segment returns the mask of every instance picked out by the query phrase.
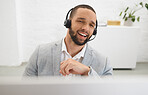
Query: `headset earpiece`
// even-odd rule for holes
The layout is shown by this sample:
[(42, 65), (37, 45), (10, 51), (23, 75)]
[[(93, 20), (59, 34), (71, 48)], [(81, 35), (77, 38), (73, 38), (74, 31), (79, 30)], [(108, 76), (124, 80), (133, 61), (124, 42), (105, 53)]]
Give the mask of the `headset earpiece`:
[(97, 29), (98, 23), (96, 19), (96, 24), (93, 34), (94, 35), (98, 34), (97, 33)]
[(66, 28), (70, 28), (71, 26), (71, 20), (68, 19), (64, 21), (64, 25)]
[(98, 34), (97, 33), (97, 28), (95, 28), (93, 34), (94, 35)]
[(64, 22), (64, 25), (66, 28), (70, 28), (71, 26), (71, 20), (68, 19), (69, 12), (70, 13), (73, 9), (73, 8), (69, 10), (66, 16), (66, 18)]

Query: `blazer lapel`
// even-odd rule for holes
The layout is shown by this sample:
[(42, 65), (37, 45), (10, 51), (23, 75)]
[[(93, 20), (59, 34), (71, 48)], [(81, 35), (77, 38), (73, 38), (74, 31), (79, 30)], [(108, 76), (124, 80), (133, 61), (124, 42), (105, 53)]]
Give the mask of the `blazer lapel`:
[(62, 54), (61, 50), (62, 44), (61, 42), (63, 41), (57, 41), (59, 42), (55, 43), (55, 47), (53, 49), (53, 70), (54, 76), (58, 76), (62, 74), (59, 73), (60, 68), (61, 54)]
[[(62, 51), (61, 48), (62, 50), (62, 41), (58, 41), (55, 45), (55, 47), (53, 49), (53, 72), (54, 76), (58, 76), (62, 74), (59, 73), (60, 68), (60, 64)], [(82, 64), (87, 65), (85, 66), (90, 66), (93, 60), (92, 53), (92, 49), (87, 45), (89, 44), (86, 44), (87, 46), (85, 53), (84, 59), (82, 60)]]
[(82, 64), (87, 65), (85, 66), (90, 66), (93, 60), (92, 53), (92, 49), (87, 45), (89, 44), (86, 44), (87, 46), (85, 53), (84, 60), (83, 58)]

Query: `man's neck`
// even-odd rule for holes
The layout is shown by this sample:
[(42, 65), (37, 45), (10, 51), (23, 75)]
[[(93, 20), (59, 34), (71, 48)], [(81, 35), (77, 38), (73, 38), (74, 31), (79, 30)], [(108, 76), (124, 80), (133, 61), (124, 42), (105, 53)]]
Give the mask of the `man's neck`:
[(66, 36), (64, 40), (68, 53), (73, 57), (77, 54), (83, 49), (84, 45), (80, 46), (75, 44), (72, 40), (73, 39), (68, 39)]

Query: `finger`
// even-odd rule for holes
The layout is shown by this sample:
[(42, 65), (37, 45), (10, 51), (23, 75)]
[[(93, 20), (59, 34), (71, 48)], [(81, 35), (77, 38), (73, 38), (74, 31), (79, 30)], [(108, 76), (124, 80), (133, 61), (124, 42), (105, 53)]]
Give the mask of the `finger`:
[(62, 74), (61, 70), (58, 72)]
[(79, 73), (75, 71), (72, 69), (68, 71), (72, 74), (79, 74)]
[(71, 74), (79, 74), (79, 71), (74, 68), (76, 67), (72, 64), (68, 64), (66, 68), (65, 67), (65, 72), (68, 76), (71, 72)]
[(64, 76), (66, 76), (66, 74), (63, 74), (63, 73), (60, 69), (59, 73), (60, 73)]
[(66, 75), (65, 70), (65, 69), (67, 65), (67, 63), (65, 61), (60, 67), (61, 73), (65, 76)]
[(61, 65), (64, 64), (66, 61), (67, 60), (63, 61), (60, 63), (60, 71), (59, 72), (63, 75), (65, 76), (65, 74), (62, 70), (63, 66)]
[(65, 67), (65, 72), (68, 76), (70, 74), (70, 70), (72, 70), (72, 68), (71, 64), (68, 64), (66, 68)]
[(63, 61), (59, 64), (61, 65), (67, 60)]

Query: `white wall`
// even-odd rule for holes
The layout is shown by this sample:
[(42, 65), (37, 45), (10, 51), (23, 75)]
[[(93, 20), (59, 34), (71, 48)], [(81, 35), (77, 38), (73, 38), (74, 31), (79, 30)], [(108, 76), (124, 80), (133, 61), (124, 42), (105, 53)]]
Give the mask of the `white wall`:
[(19, 59), (18, 46), (17, 32), (16, 25), (16, 13), (15, 4), (15, 0), (0, 0), (0, 65), (19, 65), (20, 63)]
[[(74, 6), (78, 4), (83, 4), (81, 3), (88, 4), (92, 6), (93, 6), (97, 13), (98, 20), (102, 22), (107, 21), (107, 19), (115, 20), (119, 19), (118, 14), (119, 16), (120, 11), (124, 9), (127, 5), (131, 6), (135, 4), (136, 3), (138, 3), (142, 0), (92, 0), (74, 0), (76, 1), (70, 0), (24, 0), (20, 1), (18, 0), (21, 6), (20, 9), (20, 17), (22, 21), (19, 22), (22, 27), (22, 37), (22, 48), (23, 46), (22, 59), (23, 57), (26, 62), (30, 56), (37, 45), (42, 43), (46, 43), (60, 39), (64, 37), (66, 33), (66, 30), (63, 24), (67, 11)], [(138, 53), (138, 57), (137, 61), (143, 62), (144, 61), (148, 61), (148, 26), (147, 28), (148, 22), (148, 11), (147, 11), (143, 9), (139, 13), (141, 16), (141, 22), (139, 23), (135, 23), (135, 25), (140, 25), (142, 30), (141, 42), (140, 45)], [(144, 2), (148, 1), (148, 0), (143, 0)]]
[[(19, 46), (19, 56), (22, 61), (28, 61), (29, 58), (32, 53), (38, 44), (48, 43), (56, 40), (61, 39), (65, 36), (66, 32), (66, 28), (63, 25), (64, 20), (68, 10), (76, 5), (84, 3), (93, 6), (97, 13), (98, 20), (102, 22), (104, 22), (108, 20), (108, 19), (112, 20), (116, 20), (120, 18), (118, 16), (121, 10), (122, 10), (128, 5), (130, 6), (141, 1), (148, 2), (148, 0), (15, 0), (16, 2), (16, 17), (17, 27)], [(141, 42), (139, 48), (138, 58), (137, 61), (140, 62), (148, 61), (148, 26), (147, 28), (148, 22), (148, 11), (143, 9), (142, 8), (142, 12), (136, 13), (141, 15), (141, 21), (140, 23), (136, 23), (134, 24), (140, 26), (142, 31), (141, 34)], [(10, 2), (12, 0), (10, 0), (6, 2)]]

